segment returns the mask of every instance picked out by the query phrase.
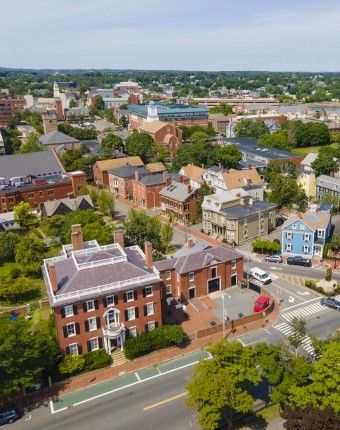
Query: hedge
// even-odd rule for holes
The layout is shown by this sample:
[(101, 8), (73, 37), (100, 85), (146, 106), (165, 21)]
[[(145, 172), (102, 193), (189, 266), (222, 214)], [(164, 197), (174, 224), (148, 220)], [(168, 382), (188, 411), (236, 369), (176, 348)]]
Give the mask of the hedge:
[(280, 253), (281, 251), (281, 246), (280, 244), (273, 241), (268, 240), (264, 240), (256, 239), (252, 244), (253, 251), (258, 253), (273, 254)]
[(67, 376), (75, 375), (84, 372), (106, 367), (112, 363), (112, 357), (103, 350), (100, 350), (93, 351), (82, 355), (66, 355), (59, 364), (58, 368), (60, 375)]
[(186, 335), (181, 326), (175, 325), (167, 325), (155, 329), (149, 332), (143, 333), (135, 337), (131, 337), (124, 343), (124, 352), (127, 359), (133, 359), (147, 354), (153, 351), (172, 346), (177, 346), (183, 343), (186, 339)]
[(307, 280), (309, 279), (305, 280), (305, 286), (326, 296), (331, 297), (339, 294), (340, 292), (340, 285), (338, 284), (336, 288), (335, 288), (333, 292), (325, 292), (323, 288), (317, 286), (315, 281), (313, 280)]

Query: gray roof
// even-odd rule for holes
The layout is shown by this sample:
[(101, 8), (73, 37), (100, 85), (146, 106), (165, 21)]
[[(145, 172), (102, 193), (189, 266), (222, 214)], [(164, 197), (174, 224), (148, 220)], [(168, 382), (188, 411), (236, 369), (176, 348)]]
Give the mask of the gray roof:
[(227, 218), (231, 218), (235, 219), (242, 218), (246, 217), (252, 214), (260, 213), (264, 211), (275, 209), (277, 205), (269, 202), (263, 201), (256, 201), (251, 205), (237, 205), (232, 207), (226, 208), (221, 209), (221, 211)]
[(214, 263), (215, 260), (218, 263), (223, 262), (223, 263), (237, 259), (243, 257), (239, 253), (232, 249), (223, 246), (212, 248), (171, 259), (155, 262), (155, 267), (160, 271), (164, 271), (174, 269), (180, 274), (187, 273), (199, 270)]
[(169, 186), (160, 191), (160, 195), (178, 201), (183, 202), (187, 200), (192, 194), (196, 193), (196, 190), (192, 190), (190, 193), (188, 190), (188, 185), (179, 182), (173, 181)]
[(39, 140), (42, 145), (53, 145), (72, 144), (80, 142), (76, 139), (61, 132), (57, 130), (55, 130), (40, 137)]
[(82, 195), (72, 198), (66, 198), (49, 201), (45, 202), (41, 204), (41, 211), (44, 207), (46, 214), (46, 216), (52, 216), (61, 203), (65, 205), (73, 211), (77, 210), (84, 199), (89, 205), (91, 205), (94, 209), (94, 206), (90, 196), (88, 195)]
[(319, 175), (321, 176), (317, 177), (316, 185), (319, 187), (321, 187), (329, 189), (333, 191), (340, 192), (340, 178), (330, 176), (326, 175)]
[(65, 171), (57, 157), (52, 151), (43, 151), (41, 152), (35, 152), (20, 154), (5, 155), (0, 157), (0, 177), (10, 178), (18, 176), (22, 177), (31, 176), (42, 176), (65, 173)]
[(163, 173), (159, 173), (161, 174), (148, 175), (143, 177), (139, 180), (139, 183), (141, 183), (145, 185), (156, 185), (160, 184), (165, 183)]
[(185, 244), (173, 254), (171, 256), (172, 258), (176, 258), (188, 255), (189, 254), (196, 253), (202, 251), (206, 249), (211, 248), (211, 245), (206, 242), (196, 239), (192, 238), (193, 243), (191, 247), (189, 247), (187, 243)]
[(133, 177), (134, 176), (136, 171), (137, 171), (141, 174), (145, 174), (150, 172), (143, 166), (144, 167), (139, 167), (127, 165), (126, 166), (122, 166), (118, 168), (108, 170), (109, 173), (119, 177), (123, 177), (124, 178), (129, 177)]

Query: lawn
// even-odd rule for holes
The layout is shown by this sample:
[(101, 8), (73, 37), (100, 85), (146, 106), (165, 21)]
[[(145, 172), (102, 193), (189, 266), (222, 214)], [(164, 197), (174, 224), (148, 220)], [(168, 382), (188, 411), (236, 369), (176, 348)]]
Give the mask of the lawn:
[(318, 146), (314, 146), (303, 148), (296, 148), (291, 151), (291, 152), (305, 157), (306, 156), (310, 153), (312, 152), (317, 153), (320, 148), (323, 147), (333, 147), (337, 145), (335, 144), (331, 144), (329, 145)]
[(33, 330), (39, 327), (41, 321), (44, 320), (48, 320), (50, 315), (50, 308), (48, 307), (44, 307), (36, 310), (32, 313), (32, 324)]

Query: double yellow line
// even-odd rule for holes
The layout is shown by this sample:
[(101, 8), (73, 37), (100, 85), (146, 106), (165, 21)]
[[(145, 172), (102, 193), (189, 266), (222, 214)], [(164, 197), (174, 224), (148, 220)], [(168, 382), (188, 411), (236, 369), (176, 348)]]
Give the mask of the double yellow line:
[(150, 405), (143, 408), (143, 410), (144, 412), (157, 407), (160, 406), (161, 406), (170, 402), (178, 399), (183, 397), (187, 395), (186, 391), (182, 393), (180, 393), (174, 396), (156, 403)]

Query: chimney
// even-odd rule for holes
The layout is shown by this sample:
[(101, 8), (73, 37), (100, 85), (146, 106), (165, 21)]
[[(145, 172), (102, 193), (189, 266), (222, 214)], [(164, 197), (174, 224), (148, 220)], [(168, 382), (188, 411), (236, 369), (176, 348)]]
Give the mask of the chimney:
[(168, 177), (168, 172), (167, 171), (163, 171), (163, 181), (166, 182), (166, 181), (169, 176)]
[(165, 178), (165, 183), (167, 188), (170, 184), (171, 184), (172, 180), (170, 176), (168, 176)]
[(151, 242), (147, 241), (146, 241), (144, 245), (145, 261), (145, 262), (147, 269), (152, 270), (153, 268), (153, 250)]
[(187, 246), (188, 248), (192, 248), (194, 246), (194, 242), (192, 237), (188, 237), (187, 242)]
[(58, 286), (57, 277), (56, 268), (54, 263), (51, 263), (48, 267), (48, 272), (49, 278), (53, 293), (59, 292), (58, 291)]
[(74, 193), (72, 192), (68, 193), (67, 192), (67, 197), (70, 199), (74, 199), (75, 197)]
[(189, 195), (192, 191), (192, 188), (190, 184), (189, 185), (188, 183), (187, 188)]
[(115, 243), (119, 244), (123, 249), (124, 247), (124, 234), (122, 230), (117, 230), (115, 231), (114, 232), (114, 243)]
[(71, 235), (73, 251), (80, 250), (84, 248), (82, 231), (81, 229), (81, 225), (79, 224), (75, 224), (77, 225), (72, 225)]
[(136, 169), (135, 172), (135, 180), (137, 183), (140, 179), (140, 173), (138, 169)]

